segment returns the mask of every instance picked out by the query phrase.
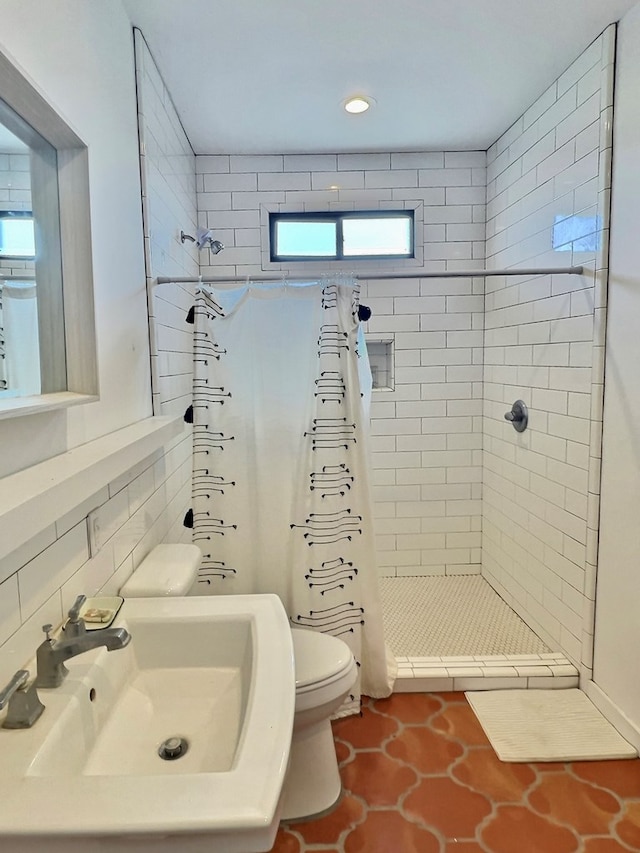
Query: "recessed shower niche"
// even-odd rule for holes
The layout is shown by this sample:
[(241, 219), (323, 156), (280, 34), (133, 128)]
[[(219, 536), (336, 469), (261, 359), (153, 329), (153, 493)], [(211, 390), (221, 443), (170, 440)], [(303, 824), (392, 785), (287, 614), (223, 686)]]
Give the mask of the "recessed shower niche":
[(372, 377), (372, 385), (373, 389), (384, 390), (394, 390), (394, 372), (393, 341), (390, 339), (384, 340), (367, 338), (366, 342), (369, 358)]

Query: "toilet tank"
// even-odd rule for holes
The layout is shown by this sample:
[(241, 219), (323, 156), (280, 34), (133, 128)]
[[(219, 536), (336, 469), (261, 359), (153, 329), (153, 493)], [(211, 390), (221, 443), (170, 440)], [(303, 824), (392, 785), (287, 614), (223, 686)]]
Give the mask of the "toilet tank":
[(187, 595), (195, 580), (202, 556), (199, 547), (191, 544), (162, 544), (155, 547), (147, 556), (120, 590), (120, 595), (126, 598), (143, 597), (183, 596)]

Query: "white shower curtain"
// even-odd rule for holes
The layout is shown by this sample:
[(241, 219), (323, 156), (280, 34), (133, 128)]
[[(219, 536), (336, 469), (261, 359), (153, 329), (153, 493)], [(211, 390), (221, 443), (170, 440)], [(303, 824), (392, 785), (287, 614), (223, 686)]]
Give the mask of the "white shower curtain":
[(367, 351), (358, 353), (358, 287), (352, 280), (338, 279), (308, 283), (253, 283), (214, 290), (203, 285), (198, 289), (195, 318), (193, 421), (194, 425), (193, 538), (204, 553), (198, 593), (277, 593), (282, 600), (293, 626), (310, 628), (340, 637), (348, 643), (359, 665), (360, 680), (341, 713), (358, 712), (360, 693), (376, 697), (389, 695), (395, 674), (393, 658), (385, 650), (374, 550), (368, 465), (366, 397), (358, 377)]

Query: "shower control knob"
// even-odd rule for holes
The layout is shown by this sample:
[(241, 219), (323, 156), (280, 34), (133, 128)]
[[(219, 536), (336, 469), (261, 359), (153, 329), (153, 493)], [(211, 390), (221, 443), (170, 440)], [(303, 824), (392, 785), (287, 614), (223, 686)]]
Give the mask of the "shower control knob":
[(504, 416), (505, 420), (510, 421), (517, 432), (522, 432), (526, 429), (528, 422), (528, 410), (526, 404), (521, 400), (516, 400), (512, 406), (511, 410), (505, 413)]

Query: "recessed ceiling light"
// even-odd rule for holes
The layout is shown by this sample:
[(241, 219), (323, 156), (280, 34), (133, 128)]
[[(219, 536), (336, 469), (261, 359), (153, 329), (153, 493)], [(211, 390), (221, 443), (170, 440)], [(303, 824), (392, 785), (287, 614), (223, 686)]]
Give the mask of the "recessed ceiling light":
[(373, 103), (373, 99), (360, 95), (358, 96), (354, 96), (348, 99), (344, 103), (344, 108), (348, 113), (355, 114), (359, 114), (367, 111)]

